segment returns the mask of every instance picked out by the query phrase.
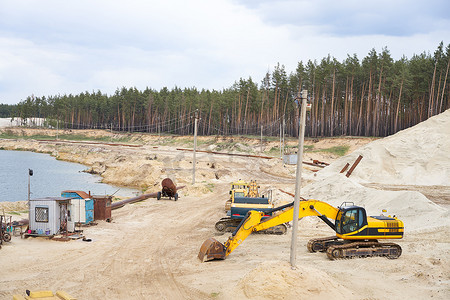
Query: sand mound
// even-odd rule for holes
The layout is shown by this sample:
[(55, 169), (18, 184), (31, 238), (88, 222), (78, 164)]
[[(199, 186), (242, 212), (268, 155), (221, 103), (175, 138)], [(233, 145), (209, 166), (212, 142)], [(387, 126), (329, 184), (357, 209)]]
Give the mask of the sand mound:
[(28, 210), (28, 206), (27, 201), (18, 201), (16, 202), (0, 202), (0, 214), (4, 213), (3, 212), (7, 213), (14, 212), (27, 212)]
[(415, 126), (399, 132), (391, 136), (372, 142), (348, 155), (337, 160), (319, 173), (329, 174), (339, 172), (347, 162), (352, 164), (360, 154), (364, 157), (351, 176), (361, 181), (373, 183), (405, 185), (450, 185), (450, 109), (439, 115), (433, 117)]
[[(405, 185), (449, 185), (450, 155), (450, 110), (447, 111), (415, 126), (383, 139), (375, 141), (336, 161), (316, 175), (316, 182), (307, 186), (302, 192), (303, 196), (326, 201), (335, 206), (340, 205), (345, 201), (349, 201), (366, 208), (368, 215), (379, 215), (382, 209), (387, 209), (388, 214), (397, 216), (405, 223), (406, 231), (426, 230), (434, 227), (450, 225), (448, 210), (437, 205), (418, 192), (412, 191), (383, 191), (364, 187), (357, 182)], [(358, 155), (362, 155), (363, 159), (349, 179), (339, 172), (347, 162), (353, 163)]]
[(304, 197), (318, 199), (329, 203), (334, 206), (340, 205), (344, 202), (352, 202), (356, 205), (364, 207), (369, 215), (377, 215), (381, 214), (382, 209), (386, 209), (388, 215), (395, 215), (405, 223), (405, 227), (407, 231), (423, 230), (441, 226), (446, 226), (450, 225), (448, 210), (434, 203), (428, 199), (421, 193), (413, 191), (386, 191), (369, 188), (363, 186), (351, 179), (346, 177), (342, 174), (333, 174), (302, 189), (302, 194)]
[(303, 266), (293, 270), (288, 262), (282, 261), (267, 261), (262, 263), (247, 274), (241, 279), (237, 286), (236, 297), (240, 294), (250, 299), (345, 299), (349, 299), (356, 298), (351, 291), (339, 284), (323, 271)]

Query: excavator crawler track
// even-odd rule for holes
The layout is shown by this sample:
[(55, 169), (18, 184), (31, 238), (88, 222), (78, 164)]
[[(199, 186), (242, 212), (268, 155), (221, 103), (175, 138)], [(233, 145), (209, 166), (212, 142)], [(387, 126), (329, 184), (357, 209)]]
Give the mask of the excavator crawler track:
[[(215, 225), (215, 229), (219, 232), (223, 233), (228, 232), (232, 232), (237, 228), (241, 221), (240, 219), (225, 218), (221, 218)], [(261, 234), (269, 234), (282, 235), (286, 233), (287, 231), (287, 226), (284, 224), (282, 224), (260, 231), (254, 233)]]
[(326, 252), (329, 247), (335, 245), (341, 245), (344, 243), (341, 241), (339, 241), (339, 238), (335, 236), (329, 236), (331, 237), (318, 238), (312, 239), (308, 241), (307, 247), (308, 251), (312, 253), (315, 252)]
[(286, 234), (287, 230), (287, 226), (285, 224), (282, 224), (269, 228), (268, 229), (256, 232), (257, 233), (268, 234), (281, 235)]
[(341, 259), (373, 257), (385, 257), (391, 259), (395, 259), (401, 256), (402, 250), (400, 246), (394, 243), (380, 243), (377, 241), (368, 241), (366, 242), (352, 242), (340, 245), (335, 245), (328, 247), (327, 252), (328, 258), (332, 260)]
[(232, 219), (228, 217), (229, 218), (221, 218), (215, 225), (215, 229), (219, 232), (224, 232), (222, 233), (229, 232), (233, 232), (239, 224), (241, 220), (237, 219)]

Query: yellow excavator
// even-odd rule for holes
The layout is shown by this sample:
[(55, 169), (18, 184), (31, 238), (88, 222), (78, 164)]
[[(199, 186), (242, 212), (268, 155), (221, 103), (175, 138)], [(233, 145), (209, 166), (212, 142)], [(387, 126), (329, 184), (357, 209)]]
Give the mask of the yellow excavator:
[[(227, 215), (216, 222), (215, 229), (219, 232), (233, 232), (244, 218), (245, 218), (248, 211), (253, 210), (262, 211), (260, 212), (270, 211), (274, 208), (274, 204), (272, 201), (271, 196), (267, 197), (259, 194), (260, 185), (257, 185), (256, 180), (252, 180), (248, 183), (240, 180), (231, 184), (230, 199), (226, 203), (225, 208)], [(272, 234), (285, 234), (288, 228), (283, 224), (282, 224), (261, 232), (261, 233)], [(270, 217), (272, 213), (268, 213), (263, 218)]]
[[(340, 206), (336, 208), (325, 202), (311, 199), (300, 202), (298, 219), (309, 216), (317, 216), (321, 219), (336, 232), (335, 236), (313, 239), (308, 242), (307, 247), (310, 252), (325, 252), (330, 260), (347, 258), (360, 257), (382, 256), (392, 259), (398, 258), (402, 252), (401, 247), (394, 243), (380, 243), (377, 239), (402, 239), (404, 231), (404, 224), (394, 216), (367, 216), (365, 208), (357, 206), (350, 202), (345, 202)], [(202, 262), (218, 259), (224, 259), (244, 241), (251, 233), (267, 229), (293, 220), (293, 202), (286, 205), (274, 208), (272, 212), (283, 210), (278, 214), (262, 220), (265, 212), (249, 211), (246, 216), (224, 244), (213, 238), (206, 240), (201, 246), (198, 257)], [(336, 220), (333, 224), (330, 220)]]

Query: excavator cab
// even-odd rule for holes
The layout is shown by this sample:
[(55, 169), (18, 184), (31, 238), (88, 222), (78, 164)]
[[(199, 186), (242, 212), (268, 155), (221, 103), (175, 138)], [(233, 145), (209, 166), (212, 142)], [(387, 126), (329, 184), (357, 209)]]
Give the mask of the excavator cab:
[(346, 234), (354, 232), (359, 230), (365, 226), (368, 225), (367, 220), (366, 212), (364, 208), (356, 206), (351, 206), (347, 207), (340, 207), (339, 211), (336, 217), (335, 224), (335, 231), (339, 234)]

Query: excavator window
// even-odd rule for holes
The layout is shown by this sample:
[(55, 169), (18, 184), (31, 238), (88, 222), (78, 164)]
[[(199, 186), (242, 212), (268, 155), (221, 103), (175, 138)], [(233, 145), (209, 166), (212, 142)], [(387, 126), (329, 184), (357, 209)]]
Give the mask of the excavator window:
[(341, 234), (344, 234), (356, 231), (363, 227), (366, 223), (365, 218), (365, 214), (363, 208), (359, 207), (355, 207), (347, 210), (341, 210), (338, 214), (336, 220), (336, 231)]

